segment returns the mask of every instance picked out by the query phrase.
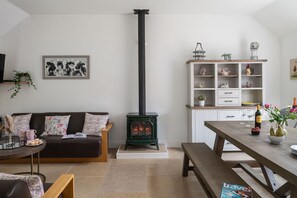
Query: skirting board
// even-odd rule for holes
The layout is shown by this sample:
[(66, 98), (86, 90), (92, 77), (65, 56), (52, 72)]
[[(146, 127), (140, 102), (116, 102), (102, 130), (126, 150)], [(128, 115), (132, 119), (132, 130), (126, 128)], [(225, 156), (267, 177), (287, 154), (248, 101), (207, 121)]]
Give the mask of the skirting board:
[(169, 157), (167, 148), (165, 144), (159, 144), (159, 151), (158, 149), (157, 151), (155, 146), (149, 147), (151, 148), (146, 147), (128, 146), (127, 150), (125, 150), (125, 144), (121, 144), (123, 145), (120, 145), (116, 154), (116, 158), (119, 159), (134, 159), (147, 158), (145, 159), (152, 158), (167, 158)]

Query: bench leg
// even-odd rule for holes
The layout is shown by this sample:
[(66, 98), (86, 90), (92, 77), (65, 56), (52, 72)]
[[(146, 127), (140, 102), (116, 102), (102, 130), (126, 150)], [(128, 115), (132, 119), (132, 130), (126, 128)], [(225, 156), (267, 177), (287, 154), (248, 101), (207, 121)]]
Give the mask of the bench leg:
[(183, 177), (187, 177), (188, 176), (189, 166), (189, 159), (187, 155), (186, 154), (185, 152), (184, 155), (183, 166), (182, 175)]

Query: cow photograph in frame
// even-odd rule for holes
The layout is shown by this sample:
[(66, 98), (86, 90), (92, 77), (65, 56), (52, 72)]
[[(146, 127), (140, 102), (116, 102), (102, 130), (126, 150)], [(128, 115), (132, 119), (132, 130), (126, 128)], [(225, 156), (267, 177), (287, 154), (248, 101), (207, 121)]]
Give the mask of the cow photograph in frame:
[(89, 79), (90, 77), (89, 56), (87, 55), (80, 55), (70, 56), (72, 55), (67, 56), (53, 55), (49, 56), (45, 55), (46, 56), (42, 56), (42, 60), (43, 70), (42, 68), (43, 75), (43, 79)]

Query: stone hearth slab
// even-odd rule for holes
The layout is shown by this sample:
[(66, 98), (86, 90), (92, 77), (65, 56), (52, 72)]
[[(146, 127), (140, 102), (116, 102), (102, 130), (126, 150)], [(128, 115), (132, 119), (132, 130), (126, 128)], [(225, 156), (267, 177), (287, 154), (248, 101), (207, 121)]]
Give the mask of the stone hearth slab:
[(159, 144), (159, 151), (158, 149), (157, 151), (155, 146), (131, 146), (129, 145), (126, 151), (125, 149), (125, 145), (123, 144), (121, 145), (120, 145), (116, 155), (117, 160), (118, 159), (133, 159), (144, 158), (148, 159), (149, 158), (169, 158), (168, 152), (167, 148), (165, 144)]

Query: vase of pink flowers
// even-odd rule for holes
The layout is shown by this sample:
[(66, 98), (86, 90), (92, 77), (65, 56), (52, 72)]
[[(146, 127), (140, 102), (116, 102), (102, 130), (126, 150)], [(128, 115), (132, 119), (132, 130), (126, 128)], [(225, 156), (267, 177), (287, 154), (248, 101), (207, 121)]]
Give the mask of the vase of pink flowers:
[(292, 106), (288, 106), (285, 108), (281, 110), (276, 106), (272, 106), (271, 104), (265, 104), (265, 110), (267, 113), (269, 117), (269, 121), (272, 123), (277, 123), (276, 130), (274, 130), (272, 126), (270, 130), (270, 136), (285, 136), (287, 131), (286, 131), (285, 127), (288, 123), (287, 124), (288, 120), (295, 120), (297, 117), (297, 108), (292, 108)]

